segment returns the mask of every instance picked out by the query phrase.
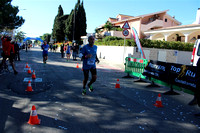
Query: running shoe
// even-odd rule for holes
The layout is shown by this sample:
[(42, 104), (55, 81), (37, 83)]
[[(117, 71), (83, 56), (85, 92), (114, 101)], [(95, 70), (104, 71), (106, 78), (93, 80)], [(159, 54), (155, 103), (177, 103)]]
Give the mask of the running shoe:
[(83, 96), (86, 95), (86, 89), (83, 89), (82, 94)]
[(90, 93), (91, 92), (94, 90), (92, 86), (93, 85), (88, 85)]
[(19, 73), (16, 71), (14, 71), (14, 74), (17, 75)]

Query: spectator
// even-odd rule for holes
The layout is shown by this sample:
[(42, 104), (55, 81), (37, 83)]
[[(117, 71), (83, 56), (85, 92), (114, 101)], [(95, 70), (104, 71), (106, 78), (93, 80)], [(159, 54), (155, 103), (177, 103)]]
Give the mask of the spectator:
[(56, 43), (55, 53), (57, 51), (58, 45)]
[(11, 64), (14, 71), (15, 76), (17, 73), (18, 75), (18, 73), (15, 68), (14, 63), (13, 61), (15, 52), (14, 47), (14, 42), (13, 40), (11, 44), (11, 37), (5, 36), (7, 37), (3, 36), (2, 36), (1, 40), (2, 40), (3, 51), (2, 55), (3, 59), (1, 64), (0, 66), (1, 68), (4, 67), (5, 63), (6, 65), (6, 59), (9, 58), (10, 64)]
[(25, 45), (26, 53), (28, 49), (28, 43), (26, 41)]
[(76, 61), (78, 59), (76, 59), (78, 52), (79, 47), (78, 46), (75, 42), (72, 47), (73, 52), (72, 57), (73, 55), (73, 60)]
[(53, 52), (56, 52), (56, 44), (54, 42), (53, 47)]
[(14, 44), (15, 56), (15, 61), (17, 61), (17, 58), (19, 62), (20, 60), (20, 56), (19, 49), (20, 51), (19, 46), (16, 41)]
[(62, 44), (60, 48), (61, 56), (63, 59), (64, 57), (64, 50), (65, 52), (64, 44)]
[(50, 50), (52, 53), (53, 46), (54, 45), (50, 44)]

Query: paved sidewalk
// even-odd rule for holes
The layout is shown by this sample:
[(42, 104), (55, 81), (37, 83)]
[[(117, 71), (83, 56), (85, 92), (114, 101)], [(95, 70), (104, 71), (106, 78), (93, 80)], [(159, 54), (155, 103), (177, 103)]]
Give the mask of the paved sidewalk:
[[(125, 67), (124, 63), (120, 63), (120, 64), (113, 61), (104, 59), (100, 59), (100, 64), (99, 65), (103, 64), (104, 64), (110, 67), (110, 69), (117, 69), (123, 71), (125, 71)], [(98, 65), (97, 65), (97, 66), (98, 66)]]

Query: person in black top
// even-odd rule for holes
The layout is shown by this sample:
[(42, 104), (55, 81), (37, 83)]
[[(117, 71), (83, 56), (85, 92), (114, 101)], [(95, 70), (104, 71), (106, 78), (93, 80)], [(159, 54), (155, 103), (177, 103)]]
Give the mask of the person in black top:
[(61, 56), (63, 59), (64, 57), (64, 53), (65, 49), (64, 48), (64, 44), (62, 44), (60, 48)]
[(15, 56), (15, 61), (17, 61), (17, 58), (19, 62), (20, 60), (20, 56), (19, 49), (20, 51), (19, 46), (16, 41), (14, 44)]
[(28, 50), (28, 43), (26, 41), (25, 45), (26, 53)]
[(52, 53), (53, 46), (54, 45), (50, 44), (50, 50)]
[(75, 42), (72, 47), (73, 52), (72, 57), (73, 55), (73, 60), (76, 61), (78, 59), (76, 59), (78, 52), (79, 47)]

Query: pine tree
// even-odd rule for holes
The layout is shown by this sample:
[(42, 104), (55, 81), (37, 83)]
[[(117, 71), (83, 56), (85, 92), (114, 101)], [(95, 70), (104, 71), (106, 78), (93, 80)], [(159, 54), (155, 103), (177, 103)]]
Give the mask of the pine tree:
[(11, 4), (12, 0), (0, 0), (0, 31), (4, 29), (15, 29), (21, 26), (25, 21), (23, 18), (24, 17), (18, 16), (17, 15), (19, 11), (18, 7), (16, 6), (12, 6)]
[(18, 32), (15, 36), (15, 40), (19, 41), (20, 43), (25, 37), (25, 33), (22, 31)]

